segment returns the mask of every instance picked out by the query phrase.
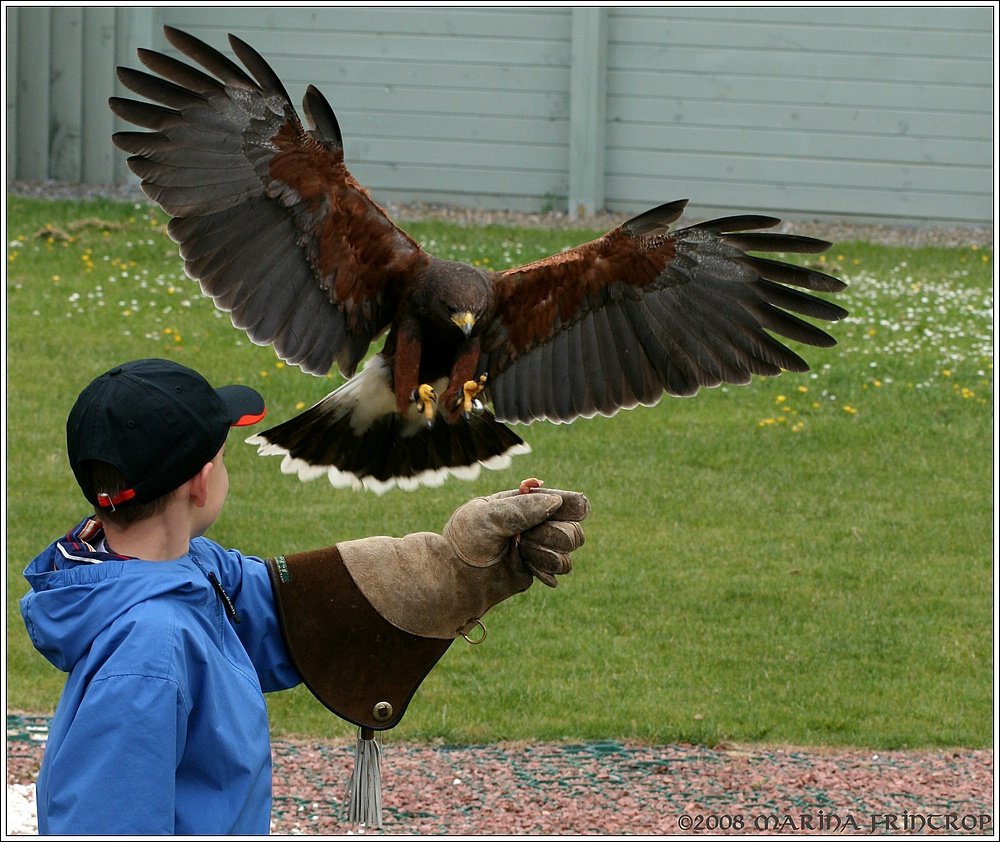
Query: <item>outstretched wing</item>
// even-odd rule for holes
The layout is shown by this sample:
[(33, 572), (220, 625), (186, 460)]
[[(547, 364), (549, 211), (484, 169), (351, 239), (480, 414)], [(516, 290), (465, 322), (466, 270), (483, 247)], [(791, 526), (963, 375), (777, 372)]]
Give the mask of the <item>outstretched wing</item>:
[(663, 205), (636, 217), (598, 239), (542, 261), (500, 273), (496, 280), (497, 309), (484, 333), (482, 369), (489, 373), (489, 394), (498, 420), (528, 422), (541, 418), (560, 423), (658, 401), (664, 392), (683, 397), (722, 383), (745, 384), (753, 374), (776, 375), (782, 370), (807, 371), (807, 363), (772, 334), (813, 346), (827, 347), (836, 343), (828, 334), (792, 313), (825, 320), (838, 320), (847, 314), (841, 307), (799, 289), (826, 292), (842, 290), (844, 282), (819, 272), (747, 252), (817, 253), (831, 244), (807, 237), (751, 231), (775, 226), (780, 220), (759, 216), (739, 216), (714, 220), (671, 232), (668, 226), (682, 215), (686, 200)]
[(334, 362), (345, 375), (352, 374), (374, 337), (392, 321), (401, 288), (428, 258), (416, 243), (394, 225), (345, 168), (340, 129), (332, 109), (318, 91), (310, 85), (303, 102), (310, 129), (304, 128), (280, 80), (258, 53), (233, 35), (230, 44), (251, 75), (213, 48), (178, 29), (164, 27), (169, 42), (213, 75), (166, 55), (139, 49), (140, 60), (155, 74), (119, 67), (118, 77), (127, 88), (157, 104), (112, 97), (110, 107), (120, 117), (152, 132), (116, 132), (113, 143), (130, 154), (129, 166), (142, 180), (142, 189), (170, 215), (169, 234), (180, 246), (186, 270), (256, 344), (272, 344), (281, 358), (311, 373), (324, 374)]

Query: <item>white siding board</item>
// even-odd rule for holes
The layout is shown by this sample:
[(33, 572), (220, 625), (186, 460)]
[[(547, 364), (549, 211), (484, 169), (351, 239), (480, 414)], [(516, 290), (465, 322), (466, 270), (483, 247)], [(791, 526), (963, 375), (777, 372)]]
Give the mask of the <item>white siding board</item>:
[(920, 81), (891, 83), (876, 75), (879, 66), (873, 64), (869, 78), (850, 79), (838, 78), (832, 74), (817, 74), (815, 78), (807, 78), (806, 73), (771, 76), (743, 72), (738, 75), (724, 67), (711, 72), (624, 70), (617, 65), (609, 70), (609, 94), (613, 96), (629, 95), (672, 102), (685, 100), (758, 103), (823, 104), (832, 107), (861, 107), (880, 108), (884, 106), (955, 111), (980, 111), (990, 103), (992, 91), (988, 79), (979, 84), (932, 84)]
[[(425, 63), (420, 65), (417, 77), (421, 86), (450, 91), (472, 90), (492, 97), (495, 89), (529, 93), (563, 94), (569, 84), (569, 67), (541, 68), (517, 65), (498, 66), (468, 63), (437, 64)], [(413, 73), (401, 73), (399, 67), (380, 60), (348, 58), (327, 59), (304, 56), (286, 57), (272, 61), (289, 90), (294, 85), (319, 84), (316, 80), (322, 80), (322, 90), (329, 96), (346, 87), (381, 87), (398, 84), (402, 80), (416, 81)]]
[(615, 153), (614, 170), (624, 175), (648, 176), (655, 166), (658, 178), (693, 173), (701, 173), (752, 186), (784, 182), (830, 188), (846, 184), (857, 184), (876, 189), (889, 190), (923, 190), (929, 192), (943, 192), (950, 191), (972, 195), (982, 192), (978, 170), (972, 167), (952, 166), (918, 166), (894, 163), (890, 167), (876, 162), (794, 158), (776, 159), (765, 156), (746, 156), (742, 154), (709, 155), (700, 153), (682, 153), (666, 158), (659, 153), (627, 150)]
[(735, 150), (748, 155), (771, 156), (778, 147), (789, 157), (805, 157), (847, 161), (883, 162), (888, 164), (929, 163), (945, 160), (974, 167), (991, 154), (991, 144), (985, 141), (963, 138), (932, 138), (924, 136), (885, 136), (865, 134), (800, 132), (794, 129), (756, 128), (752, 130), (730, 127), (722, 131), (716, 127), (679, 125), (668, 127), (656, 124), (646, 125), (637, 130), (635, 125), (623, 126), (615, 124), (608, 131), (609, 144), (620, 151), (648, 150), (673, 155), (682, 150), (697, 150), (704, 153), (729, 154)]
[[(381, 203), (412, 201), (438, 203), (454, 203), (464, 206), (482, 208), (504, 207), (516, 210), (538, 210), (540, 203), (554, 208), (556, 199), (566, 195), (568, 184), (565, 175), (551, 172), (542, 173), (484, 167), (476, 170), (473, 178), (458, 178), (447, 168), (418, 166), (405, 169), (405, 179), (396, 179), (393, 188), (369, 188), (372, 195)], [(395, 165), (374, 162), (357, 165), (351, 169), (357, 178), (366, 184), (392, 183), (400, 168)]]
[[(981, 31), (990, 24), (989, 8), (954, 5), (931, 7), (907, 6), (862, 8), (845, 6), (820, 6), (804, 5), (766, 8), (757, 8), (750, 6), (726, 7), (724, 16), (719, 14), (719, 10), (709, 7), (671, 7), (668, 14), (675, 19), (700, 20), (713, 27), (718, 26), (720, 20), (751, 24), (779, 20), (783, 22), (824, 29), (830, 25), (847, 30), (861, 28), (892, 31), (909, 30)], [(641, 18), (645, 16), (643, 9), (635, 9), (635, 16)]]
[(866, 108), (817, 104), (776, 104), (674, 99), (667, 103), (660, 99), (636, 96), (616, 96), (609, 99), (609, 120), (624, 131), (630, 131), (633, 124), (643, 131), (655, 126), (669, 132), (684, 126), (713, 130), (732, 129), (774, 130), (836, 135), (841, 132), (863, 133), (876, 138), (884, 134), (894, 138), (908, 136), (949, 140), (973, 139), (982, 142), (990, 142), (994, 120), (990, 110), (955, 112), (910, 108)]
[[(387, 86), (339, 86), (335, 89), (315, 84), (338, 114), (343, 109), (367, 110), (386, 115), (389, 130), (400, 134), (404, 129), (405, 115), (422, 113), (460, 115), (466, 117), (470, 130), (477, 118), (489, 116), (547, 120), (567, 117), (566, 95), (548, 92), (498, 90), (487, 97), (480, 91), (463, 89), (444, 90), (437, 88), (398, 84)], [(289, 81), (286, 88), (300, 112), (301, 97), (296, 93), (300, 85)], [(303, 94), (306, 85), (300, 84)], [(394, 126), (393, 118), (399, 115)]]
[(663, 182), (661, 189), (656, 190), (647, 177), (615, 175), (608, 178), (608, 188), (637, 198), (630, 210), (636, 212), (655, 205), (681, 198), (692, 199), (684, 219), (692, 221), (722, 214), (765, 211), (787, 219), (848, 218), (889, 224), (896, 220), (914, 220), (930, 218), (934, 221), (972, 222), (992, 218), (992, 201), (981, 197), (970, 198), (954, 194), (937, 194), (920, 191), (881, 190), (852, 185), (830, 193), (825, 204), (819, 208), (816, 198), (821, 189), (812, 186), (783, 183), (764, 183), (745, 190), (734, 189), (733, 183), (725, 180), (680, 177)]
[[(426, 140), (449, 140), (460, 138), (469, 141), (504, 142), (525, 147), (537, 145), (559, 145), (566, 121), (553, 121), (546, 119), (517, 119), (504, 116), (480, 116), (472, 120), (465, 114), (429, 114), (422, 112), (395, 115), (395, 121), (388, 121), (384, 113), (336, 108), (338, 119), (347, 149), (362, 138), (398, 137), (400, 126), (404, 127), (407, 138)], [(388, 127), (395, 122), (396, 132)]]
[[(402, 7), (242, 8), (236, 16), (233, 8), (221, 7), (163, 7), (161, 14), (180, 26), (188, 28), (216, 29), (225, 34), (238, 27), (241, 33), (256, 31), (266, 37), (276, 31), (296, 35), (319, 34), (323, 37), (365, 33), (421, 36), (434, 35), (511, 37), (525, 39), (564, 36), (565, 10), (550, 8), (521, 9), (509, 7)], [(497, 26), (497, 21), (502, 21), (502, 28)]]
[[(397, 163), (408, 159), (432, 166), (454, 166), (455, 161), (479, 161), (483, 165), (509, 170), (516, 168), (531, 172), (559, 171), (565, 164), (564, 151), (557, 147), (533, 146), (530, 150), (533, 167), (523, 167), (523, 148), (511, 144), (471, 143), (438, 140), (428, 141), (409, 139), (388, 138), (384, 139), (366, 139), (357, 143), (361, 159), (371, 161), (396, 162), (401, 170), (406, 165)], [(475, 184), (469, 183), (470, 190), (476, 190)]]

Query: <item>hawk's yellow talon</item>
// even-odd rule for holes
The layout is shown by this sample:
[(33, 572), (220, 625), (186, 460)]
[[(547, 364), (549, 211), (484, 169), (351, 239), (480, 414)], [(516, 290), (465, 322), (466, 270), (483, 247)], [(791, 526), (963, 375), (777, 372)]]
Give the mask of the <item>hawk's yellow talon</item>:
[(487, 375), (483, 373), (478, 381), (470, 380), (465, 382), (463, 386), (463, 412), (468, 413), (482, 407), (476, 399), (483, 390), (484, 392)]
[(416, 391), (415, 398), (415, 402), (420, 406), (420, 411), (428, 422), (432, 421), (435, 413), (437, 402), (437, 394), (434, 388), (428, 384), (421, 384)]

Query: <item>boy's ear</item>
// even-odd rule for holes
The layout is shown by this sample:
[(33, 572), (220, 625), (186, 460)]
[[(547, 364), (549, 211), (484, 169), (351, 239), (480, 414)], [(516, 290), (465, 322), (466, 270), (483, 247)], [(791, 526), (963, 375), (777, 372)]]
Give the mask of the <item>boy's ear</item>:
[(210, 462), (205, 464), (197, 474), (188, 481), (190, 497), (191, 501), (198, 507), (204, 507), (208, 500), (209, 477), (214, 467), (213, 463)]

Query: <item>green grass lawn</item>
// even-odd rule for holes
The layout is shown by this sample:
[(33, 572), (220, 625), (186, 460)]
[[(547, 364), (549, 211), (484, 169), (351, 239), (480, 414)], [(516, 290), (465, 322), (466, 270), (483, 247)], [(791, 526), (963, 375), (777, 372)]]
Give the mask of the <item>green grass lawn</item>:
[[(512, 487), (525, 475), (587, 492), (594, 507), (573, 572), (553, 591), (538, 585), (490, 612), (486, 644), (455, 643), (420, 689), (394, 738), (464, 743), (509, 739), (631, 739), (714, 744), (721, 741), (870, 747), (988, 746), (993, 740), (993, 250), (883, 247), (851, 241), (812, 261), (851, 283), (837, 299), (852, 315), (832, 328), (838, 348), (802, 350), (814, 371), (701, 394), (590, 421), (516, 428), (534, 449), (508, 469), (435, 489), (374, 495), (332, 490), (324, 480), (301, 484), (233, 435), (227, 455), (233, 491), (210, 536), (259, 555), (294, 552), (366, 535), (439, 529), (455, 507), (471, 496)], [(6, 408), (7, 702), (10, 710), (52, 711), (64, 678), (30, 647), (16, 603), (27, 588), (20, 571), (41, 548), (87, 513), (64, 457), (64, 419), (81, 388), (100, 372), (125, 359), (162, 355), (196, 367), (214, 383), (244, 382), (263, 391), (273, 421), (288, 418), (338, 385), (338, 377), (314, 378), (279, 363), (270, 348), (254, 347), (187, 279), (159, 212), (141, 204), (53, 202), (8, 198), (6, 317)], [(404, 226), (433, 253), (496, 268), (528, 262), (599, 233), (467, 228), (425, 221)], [(354, 732), (300, 689), (270, 696), (274, 731), (281, 734), (347, 735)]]

